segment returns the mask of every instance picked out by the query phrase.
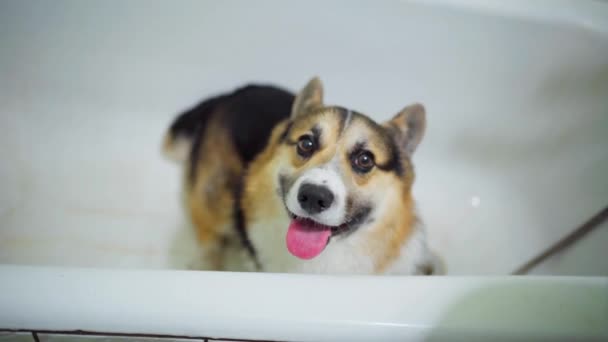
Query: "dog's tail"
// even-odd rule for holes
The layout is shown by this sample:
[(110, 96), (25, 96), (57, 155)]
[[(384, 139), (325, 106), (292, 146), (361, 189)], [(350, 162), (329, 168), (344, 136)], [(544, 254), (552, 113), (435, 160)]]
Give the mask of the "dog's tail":
[(179, 163), (183, 163), (189, 159), (194, 141), (201, 138), (200, 135), (203, 134), (211, 115), (221, 98), (221, 95), (207, 100), (182, 113), (173, 121), (165, 135), (162, 147), (163, 154), (169, 159)]

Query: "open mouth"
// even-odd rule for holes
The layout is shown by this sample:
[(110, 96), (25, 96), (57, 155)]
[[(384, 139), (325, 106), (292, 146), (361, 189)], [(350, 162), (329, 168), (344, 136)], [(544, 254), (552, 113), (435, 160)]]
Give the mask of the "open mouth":
[(347, 223), (337, 226), (327, 226), (308, 218), (299, 217), (289, 212), (291, 219), (286, 238), (287, 247), (290, 253), (295, 256), (302, 259), (311, 259), (319, 255), (325, 248), (329, 242), (331, 237), (339, 235), (350, 230)]

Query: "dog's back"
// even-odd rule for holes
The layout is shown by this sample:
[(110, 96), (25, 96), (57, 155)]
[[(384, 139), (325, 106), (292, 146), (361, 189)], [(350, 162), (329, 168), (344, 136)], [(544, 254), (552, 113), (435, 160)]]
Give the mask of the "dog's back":
[(294, 99), (294, 95), (282, 89), (270, 86), (258, 85), (250, 85), (239, 89), (231, 93), (210, 98), (179, 115), (169, 128), (164, 143), (164, 153), (172, 159), (185, 164), (184, 190), (185, 204), (195, 226), (198, 238), (205, 252), (203, 259), (207, 261), (205, 268), (222, 269), (223, 253), (232, 247), (238, 251), (248, 244), (239, 221), (240, 214), (235, 203), (245, 168), (265, 146), (272, 130), (278, 122), (288, 118)]

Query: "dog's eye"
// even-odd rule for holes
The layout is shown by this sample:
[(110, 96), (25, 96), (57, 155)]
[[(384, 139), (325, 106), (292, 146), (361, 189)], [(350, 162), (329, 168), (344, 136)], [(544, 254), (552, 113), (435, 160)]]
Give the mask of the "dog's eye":
[(361, 172), (367, 172), (371, 170), (374, 166), (375, 164), (374, 157), (372, 153), (368, 151), (364, 151), (360, 153), (355, 155), (352, 161), (353, 167), (356, 171)]
[(297, 144), (297, 153), (301, 156), (307, 158), (305, 157), (310, 157), (314, 151), (316, 147), (315, 141), (310, 136), (306, 135), (301, 137), (300, 137)]

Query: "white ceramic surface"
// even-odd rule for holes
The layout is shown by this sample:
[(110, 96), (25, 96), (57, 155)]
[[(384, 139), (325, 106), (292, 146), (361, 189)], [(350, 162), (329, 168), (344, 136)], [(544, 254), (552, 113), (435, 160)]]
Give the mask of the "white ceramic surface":
[(12, 308), (0, 311), (0, 329), (77, 330), (120, 333), (141, 333), (200, 337), (300, 341), (375, 341), (512, 340), (520, 338), (533, 339), (608, 338), (608, 278), (518, 277), (330, 277), (303, 275), (213, 272), (76, 269), (0, 266), (0, 308)]
[(428, 133), (415, 158), (418, 174), (415, 193), (434, 247), (444, 255), (451, 274), (506, 274), (608, 204), (608, 4), (591, 1), (456, 1), (355, 3), (347, 2), (173, 2), (145, 1), (52, 2), (4, 1), (0, 4), (0, 168), (0, 263), (141, 268), (186, 268), (195, 250), (178, 203), (179, 169), (160, 158), (159, 147), (163, 132), (176, 112), (211, 94), (232, 88), (247, 81), (269, 81), (296, 89), (315, 73), (324, 78), (328, 102), (347, 105), (382, 121), (410, 102), (421, 101), (428, 107)]

